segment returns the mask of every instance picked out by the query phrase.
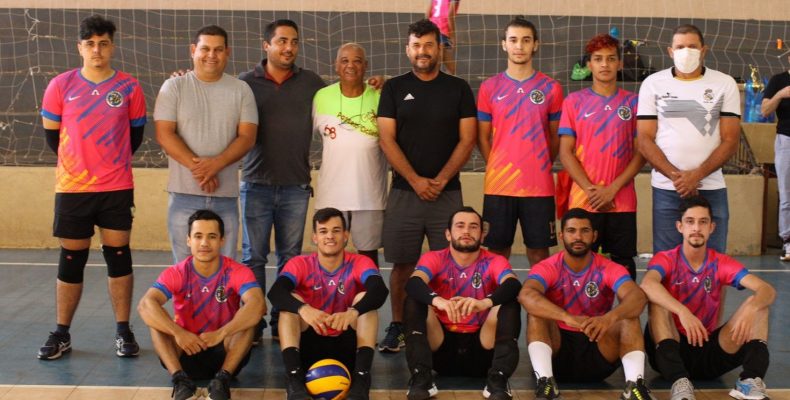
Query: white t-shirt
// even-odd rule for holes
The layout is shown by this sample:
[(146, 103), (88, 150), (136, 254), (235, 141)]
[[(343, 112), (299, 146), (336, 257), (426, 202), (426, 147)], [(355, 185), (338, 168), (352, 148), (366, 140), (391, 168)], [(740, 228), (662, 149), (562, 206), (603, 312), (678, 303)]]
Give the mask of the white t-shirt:
[[(655, 73), (646, 78), (640, 87), (637, 117), (641, 119), (657, 119), (656, 143), (671, 164), (682, 170), (691, 170), (700, 166), (721, 143), (720, 128), (720, 117), (725, 116), (740, 117), (740, 94), (734, 79), (726, 74), (707, 68), (700, 79), (685, 81), (673, 77), (673, 69), (669, 68)], [(718, 169), (702, 180), (700, 189), (705, 190), (721, 189), (726, 187), (722, 171)], [(668, 190), (676, 190), (671, 180), (653, 168), (651, 183), (653, 187)]]

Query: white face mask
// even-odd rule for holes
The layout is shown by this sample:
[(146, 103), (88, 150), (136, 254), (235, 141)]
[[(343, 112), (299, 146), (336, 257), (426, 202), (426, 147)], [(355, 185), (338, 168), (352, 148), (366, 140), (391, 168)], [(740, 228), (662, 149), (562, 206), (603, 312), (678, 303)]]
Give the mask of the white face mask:
[(673, 50), (673, 57), (675, 68), (682, 73), (688, 74), (693, 72), (699, 67), (701, 59), (701, 52), (699, 49), (687, 48)]

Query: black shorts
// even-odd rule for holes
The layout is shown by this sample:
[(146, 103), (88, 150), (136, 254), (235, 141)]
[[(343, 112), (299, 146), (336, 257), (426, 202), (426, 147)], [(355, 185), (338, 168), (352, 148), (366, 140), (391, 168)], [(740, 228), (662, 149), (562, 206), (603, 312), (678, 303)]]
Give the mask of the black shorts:
[(491, 366), (494, 354), (494, 349), (487, 350), (482, 347), (480, 340), (480, 330), (474, 333), (461, 333), (448, 331), (444, 325), (441, 326), (444, 332), (444, 340), (440, 346), (433, 354), (433, 368), (439, 375), (446, 376), (455, 376), (486, 377)]
[[(742, 365), (744, 358), (744, 352), (740, 350), (734, 354), (729, 354), (722, 349), (719, 343), (719, 337), (722, 327), (719, 327), (709, 335), (709, 340), (701, 347), (690, 345), (686, 336), (681, 334), (679, 345), (680, 356), (691, 379), (698, 379), (703, 380), (714, 379)], [(644, 329), (645, 347), (650, 365), (655, 371), (661, 373), (656, 363), (656, 344), (651, 335), (649, 325)]]
[(591, 342), (584, 333), (560, 329), (561, 345), (559, 350), (552, 358), (552, 366), (555, 377), (558, 381), (587, 383), (592, 382), (599, 382), (605, 379), (617, 370), (621, 365), (619, 358), (614, 362), (609, 362), (601, 353), (596, 342)]
[(53, 236), (60, 238), (73, 239), (82, 239), (91, 238), (94, 233), (94, 226), (113, 230), (126, 231), (131, 230), (134, 211), (134, 193), (133, 189), (116, 191), (88, 193), (56, 193), (55, 200), (53, 231)]
[(489, 195), (484, 195), (483, 218), (489, 225), (489, 231), (482, 245), (495, 250), (508, 248), (512, 246), (516, 229), (517, 221), (521, 226), (525, 246), (533, 249), (548, 248), (557, 244), (555, 222), (555, 202), (554, 197), (520, 197)]
[(356, 331), (350, 328), (344, 332), (337, 336), (322, 336), (316, 333), (314, 329), (310, 328), (301, 333), (300, 342), (300, 352), (302, 368), (306, 372), (313, 363), (328, 358), (337, 360), (345, 365), (349, 372), (353, 372), (355, 366), (357, 347)]
[(598, 232), (598, 239), (593, 245), (592, 250), (597, 252), (601, 247), (604, 253), (609, 253), (612, 260), (620, 264), (626, 266), (635, 276), (635, 262), (633, 258), (637, 255), (637, 225), (635, 212), (623, 212), (621, 213), (591, 213), (592, 221), (594, 227)]
[[(222, 368), (226, 355), (224, 344), (219, 344), (193, 355), (188, 355), (184, 353), (180, 356), (179, 361), (183, 370), (191, 379), (200, 380), (211, 379)], [(233, 376), (236, 376), (249, 361), (250, 357), (250, 352), (248, 352), (239, 364), (235, 371), (231, 371)]]

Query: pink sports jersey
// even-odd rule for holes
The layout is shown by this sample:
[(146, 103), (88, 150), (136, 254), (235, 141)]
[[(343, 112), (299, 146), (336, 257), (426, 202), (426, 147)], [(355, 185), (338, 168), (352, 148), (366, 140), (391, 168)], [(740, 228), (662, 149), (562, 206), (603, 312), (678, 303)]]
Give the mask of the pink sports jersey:
[[(589, 88), (571, 93), (564, 99), (558, 134), (576, 137), (576, 146), (575, 153), (591, 182), (598, 185), (609, 185), (624, 171), (634, 156), (634, 140), (636, 136), (636, 119), (637, 95), (619, 88), (614, 95), (607, 97), (598, 94)], [(614, 197), (615, 208), (606, 212), (636, 212), (636, 196), (633, 179), (627, 184)], [(579, 185), (574, 182), (570, 191), (569, 208), (583, 208), (592, 212), (597, 212), (589, 205), (586, 195)]]
[[(538, 281), (544, 288), (546, 298), (556, 305), (563, 308), (572, 315), (583, 316), (600, 316), (610, 311), (617, 291), (624, 282), (632, 281), (626, 268), (594, 252), (590, 265), (578, 273), (569, 268), (562, 258), (566, 252), (562, 251), (534, 265), (531, 269), (527, 278)], [(571, 331), (580, 331), (558, 321), (559, 328)]]
[(116, 71), (113, 76), (99, 83), (91, 82), (82, 77), (79, 68), (57, 75), (49, 84), (44, 94), (41, 115), (49, 120), (60, 122), (60, 139), (56, 172), (56, 192), (101, 192), (133, 189), (133, 180), (131, 162), (130, 126), (143, 126), (146, 122), (146, 111), (144, 94), (137, 80), (124, 72)]
[[(721, 304), (721, 290), (723, 285), (730, 285), (740, 290), (744, 288), (739, 283), (749, 272), (740, 262), (724, 254), (719, 253), (708, 247), (705, 259), (699, 270), (695, 272), (689, 264), (682, 252), (682, 244), (673, 249), (661, 252), (655, 255), (648, 264), (648, 271), (655, 270), (661, 275), (663, 285), (671, 295), (689, 309), (704, 325), (709, 333), (713, 332), (718, 326), (718, 317)], [(678, 332), (687, 335), (677, 316), (673, 315)]]
[(449, 25), (448, 20), (451, 7), (455, 7), (457, 12), (457, 7), (459, 6), (460, 0), (432, 0), (430, 12), (430, 21), (436, 24), (442, 34), (449, 37)]
[(481, 85), (478, 96), (478, 120), (492, 122), (492, 146), (485, 172), (485, 194), (492, 195), (524, 197), (541, 197), (554, 196), (554, 182), (551, 170), (552, 162), (550, 157), (549, 140), (549, 121), (559, 121), (564, 93), (559, 83), (538, 71), (531, 77), (523, 81), (516, 81), (503, 72), (485, 80)]
[(231, 321), (240, 307), (241, 298), (248, 289), (260, 287), (250, 269), (228, 257), (222, 256), (220, 260), (220, 267), (216, 273), (207, 277), (200, 275), (194, 268), (192, 261), (193, 257), (189, 256), (179, 263), (164, 270), (152, 286), (163, 292), (168, 299), (173, 299), (175, 315), (174, 319), (177, 324), (188, 331), (196, 334), (215, 331)]
[[(448, 249), (433, 251), (423, 254), (418, 262), (416, 269), (426, 274), (429, 279), (428, 286), (442, 298), (449, 299), (456, 296), (483, 299), (491, 295), (496, 289), (505, 275), (513, 273), (509, 262), (503, 257), (481, 248), (479, 258), (473, 264), (466, 267), (458, 266)], [(448, 330), (454, 332), (469, 333), (476, 332), (486, 320), (489, 310), (484, 311), (470, 315), (458, 323), (452, 323), (447, 316), (446, 312), (435, 310), (440, 321)]]
[[(345, 252), (343, 264), (334, 271), (330, 272), (320, 266), (317, 253), (291, 258), (286, 264), (280, 274), (291, 280), (295, 286), (294, 292), (303, 298), (305, 302), (312, 307), (323, 311), (329, 314), (343, 312), (353, 305), (353, 300), (357, 294), (365, 291), (364, 283), (371, 276), (381, 274), (375, 265), (368, 257), (353, 253)], [(343, 332), (330, 328), (325, 336), (337, 336)]]

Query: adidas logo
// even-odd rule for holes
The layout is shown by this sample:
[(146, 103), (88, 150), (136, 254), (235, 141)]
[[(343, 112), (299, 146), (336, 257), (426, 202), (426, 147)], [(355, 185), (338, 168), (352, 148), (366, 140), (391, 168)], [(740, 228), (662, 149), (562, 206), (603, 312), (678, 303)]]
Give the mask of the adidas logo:
[(406, 95), (403, 100), (406, 101), (410, 100), (414, 100), (415, 99), (413, 95), (410, 93)]

